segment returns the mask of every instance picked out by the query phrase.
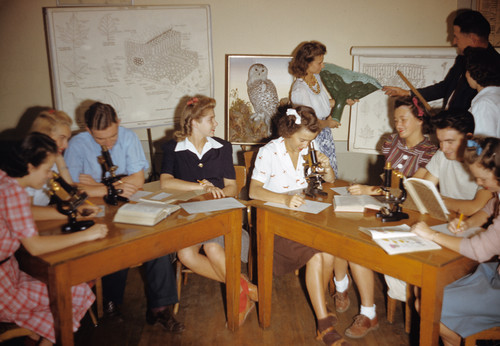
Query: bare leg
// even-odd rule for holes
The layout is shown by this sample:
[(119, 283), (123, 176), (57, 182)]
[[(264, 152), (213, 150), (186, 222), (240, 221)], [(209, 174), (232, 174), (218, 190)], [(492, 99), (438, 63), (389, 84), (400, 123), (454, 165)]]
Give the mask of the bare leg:
[(322, 319), (327, 317), (327, 313), (325, 296), (326, 284), (325, 286), (326, 276), (329, 280), (330, 273), (332, 272), (334, 264), (334, 256), (324, 253), (317, 253), (307, 262), (306, 269), (306, 285), (317, 320)]
[(347, 274), (348, 264), (348, 262), (341, 258), (337, 257), (335, 258), (334, 267), (334, 272), (335, 278), (338, 282), (344, 279)]
[(358, 288), (361, 299), (361, 305), (368, 307), (372, 307), (374, 304), (374, 275), (373, 271), (367, 268), (351, 262), (348, 264), (350, 265), (352, 274)]
[(456, 333), (447, 327), (442, 323), (440, 323), (440, 335), (442, 339), (444, 346), (460, 346), (461, 342), (461, 336)]
[(51, 346), (54, 344), (48, 340), (49, 339), (41, 338), (41, 340), (38, 345), (41, 346)]
[[(214, 265), (207, 256), (202, 255), (199, 253), (200, 245), (195, 245), (178, 251), (177, 255), (179, 259), (183, 264), (194, 272), (198, 274), (217, 281), (225, 283), (225, 260), (224, 261), (224, 268), (219, 268), (218, 272), (214, 269)], [(224, 273), (223, 276), (219, 273)]]
[(207, 257), (213, 269), (217, 276), (225, 282), (226, 274), (226, 261), (225, 252), (224, 248), (220, 245), (216, 243), (208, 243), (204, 245), (204, 250)]

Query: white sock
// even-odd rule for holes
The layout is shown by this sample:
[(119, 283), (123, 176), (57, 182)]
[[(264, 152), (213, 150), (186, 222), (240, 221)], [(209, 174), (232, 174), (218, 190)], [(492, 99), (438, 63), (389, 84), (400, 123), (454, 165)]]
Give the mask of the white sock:
[(345, 275), (345, 276), (341, 281), (337, 281), (335, 277), (334, 278), (335, 285), (336, 289), (336, 291), (340, 293), (346, 291), (348, 287), (349, 283), (349, 280), (347, 275)]
[(370, 320), (376, 317), (376, 306), (375, 304), (371, 307), (366, 307), (362, 305), (360, 307), (360, 314), (367, 316)]

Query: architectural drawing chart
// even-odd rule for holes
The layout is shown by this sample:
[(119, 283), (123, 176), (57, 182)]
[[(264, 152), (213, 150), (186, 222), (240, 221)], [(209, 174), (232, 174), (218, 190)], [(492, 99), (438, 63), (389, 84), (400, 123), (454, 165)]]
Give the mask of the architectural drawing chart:
[[(409, 88), (396, 73), (397, 69), (401, 71), (416, 88), (424, 87), (442, 81), (453, 64), (456, 57), (456, 50), (451, 47), (427, 47), (405, 48), (381, 47), (353, 47), (351, 51), (354, 61), (353, 70), (367, 74), (375, 78), (384, 86), (398, 86), (408, 90)], [(393, 102), (380, 89), (365, 97), (352, 107), (349, 134), (349, 151), (377, 154), (381, 154), (380, 149), (382, 144), (381, 137), (385, 134), (393, 133)], [(430, 102), (430, 106), (441, 107), (441, 100)]]
[(65, 111), (76, 120), (77, 126), (81, 127), (83, 113), (91, 102), (98, 101), (111, 104), (116, 110), (124, 126), (133, 128), (171, 125), (175, 122), (174, 114), (179, 101), (183, 96), (196, 94), (213, 95), (213, 77), (210, 11), (209, 5), (195, 6), (92, 7), (80, 8), (49, 8), (45, 10), (52, 72), (55, 107)]

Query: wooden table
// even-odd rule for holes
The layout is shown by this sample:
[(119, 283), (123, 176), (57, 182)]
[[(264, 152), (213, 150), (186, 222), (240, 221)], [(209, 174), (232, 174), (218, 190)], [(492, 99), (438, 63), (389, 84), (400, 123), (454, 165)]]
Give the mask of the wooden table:
[[(106, 206), (106, 216), (102, 219), (97, 218), (95, 223), (106, 223), (110, 229), (105, 239), (79, 244), (65, 249), (35, 257), (25, 253), (20, 258), (20, 264), (22, 269), (48, 285), (51, 309), (54, 316), (56, 340), (60, 345), (73, 345), (71, 286), (85, 282), (156, 258), (221, 235), (225, 235), (227, 316), (229, 329), (233, 331), (238, 329), (239, 300), (242, 209), (235, 209), (205, 214), (187, 214), (182, 208), (154, 227), (147, 227), (124, 224), (114, 224), (111, 220), (118, 207)], [(41, 234), (60, 234), (60, 227), (66, 221), (46, 221), (37, 223)]]
[[(389, 256), (365, 234), (358, 230), (359, 225), (376, 227), (406, 223), (411, 225), (420, 220), (426, 221), (430, 225), (441, 224), (443, 222), (415, 212), (406, 210), (410, 216), (409, 220), (384, 224), (377, 218), (374, 211), (365, 211), (365, 213), (334, 213), (332, 205), (317, 215), (268, 206), (261, 201), (254, 200), (249, 203), (257, 212), (256, 218), (258, 261), (259, 321), (262, 328), (270, 327), (273, 263), (274, 235), (278, 235), (362, 265), (375, 271), (395, 277), (422, 288), (421, 304), (420, 345), (438, 345), (439, 335), (439, 324), (441, 312), (443, 287), (461, 277), (474, 269), (477, 263), (453, 251), (446, 249)], [(348, 185), (338, 180), (335, 184), (325, 184), (324, 191), (329, 192), (322, 202), (331, 202), (335, 193), (329, 188)]]

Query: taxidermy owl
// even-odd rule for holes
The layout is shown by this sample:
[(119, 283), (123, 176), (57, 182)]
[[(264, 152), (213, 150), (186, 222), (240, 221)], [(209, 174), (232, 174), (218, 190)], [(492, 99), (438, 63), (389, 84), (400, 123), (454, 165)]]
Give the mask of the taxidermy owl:
[(251, 119), (256, 122), (264, 122), (267, 126), (269, 133), (270, 131), (270, 125), (272, 116), (276, 113), (279, 104), (279, 100), (276, 88), (273, 82), (267, 78), (268, 70), (265, 65), (258, 63), (251, 65), (248, 72), (247, 89), (249, 99), (254, 109), (254, 114), (252, 114)]

